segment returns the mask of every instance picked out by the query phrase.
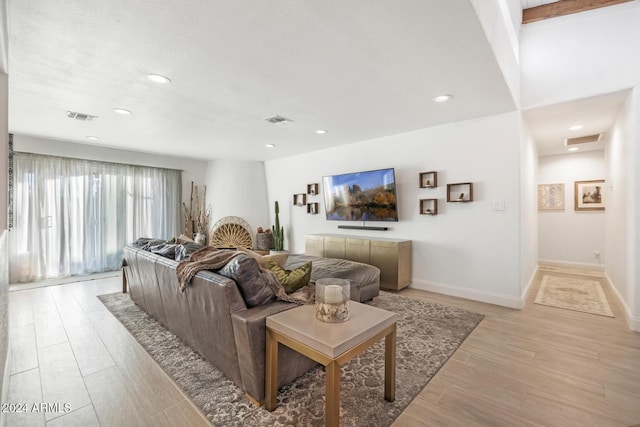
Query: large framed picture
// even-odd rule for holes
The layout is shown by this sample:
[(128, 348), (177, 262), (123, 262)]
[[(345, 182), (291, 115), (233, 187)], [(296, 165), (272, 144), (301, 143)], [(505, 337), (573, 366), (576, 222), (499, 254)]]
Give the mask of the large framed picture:
[(576, 181), (575, 184), (574, 194), (575, 200), (575, 210), (580, 211), (605, 210), (604, 184), (605, 180), (593, 180), (591, 181)]
[(564, 210), (565, 206), (565, 192), (563, 182), (558, 184), (542, 184), (538, 185), (538, 210)]

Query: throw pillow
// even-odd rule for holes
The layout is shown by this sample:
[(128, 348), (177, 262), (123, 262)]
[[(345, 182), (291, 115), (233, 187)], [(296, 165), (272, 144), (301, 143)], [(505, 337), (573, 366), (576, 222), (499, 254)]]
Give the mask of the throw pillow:
[(244, 254), (240, 254), (227, 263), (218, 273), (235, 281), (248, 308), (260, 305), (264, 305), (275, 300), (275, 296), (262, 272), (256, 260)]
[(288, 259), (288, 253), (282, 253), (266, 255), (262, 255), (260, 254), (245, 248), (238, 248), (238, 252), (239, 251), (243, 252), (252, 257), (256, 259), (261, 267), (265, 268), (266, 264), (269, 260), (275, 261), (279, 266), (284, 267)]
[(266, 263), (264, 268), (268, 269), (273, 272), (279, 282), (284, 288), (286, 293), (288, 294), (292, 293), (309, 284), (311, 276), (312, 266), (310, 261), (291, 271), (283, 268), (274, 261), (269, 259)]
[(187, 236), (183, 234), (180, 234), (176, 239), (178, 243), (195, 243), (195, 241)]

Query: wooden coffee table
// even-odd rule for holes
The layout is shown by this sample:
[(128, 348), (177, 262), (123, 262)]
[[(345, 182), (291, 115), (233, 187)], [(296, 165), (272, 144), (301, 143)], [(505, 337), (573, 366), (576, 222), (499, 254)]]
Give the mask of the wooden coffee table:
[(350, 301), (350, 318), (344, 323), (326, 323), (315, 319), (315, 305), (304, 305), (267, 317), (266, 322), (266, 399), (265, 406), (267, 410), (272, 411), (277, 407), (278, 343), (285, 345), (320, 363), (326, 367), (325, 403), (325, 426), (339, 426), (340, 398), (340, 368), (351, 359), (384, 337), (385, 341), (385, 400), (395, 401), (395, 372), (396, 314), (358, 302)]

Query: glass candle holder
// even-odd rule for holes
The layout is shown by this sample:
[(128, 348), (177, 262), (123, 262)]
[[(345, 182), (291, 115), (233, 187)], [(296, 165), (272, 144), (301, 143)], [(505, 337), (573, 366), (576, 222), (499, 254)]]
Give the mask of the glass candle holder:
[(349, 317), (350, 283), (348, 280), (335, 278), (325, 278), (316, 280), (315, 288), (316, 318), (324, 322), (334, 323), (346, 321)]

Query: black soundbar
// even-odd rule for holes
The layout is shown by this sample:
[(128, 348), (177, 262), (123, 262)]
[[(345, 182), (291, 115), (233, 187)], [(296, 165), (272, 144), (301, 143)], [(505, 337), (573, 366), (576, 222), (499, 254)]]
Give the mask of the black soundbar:
[(365, 230), (386, 231), (387, 231), (389, 227), (383, 227), (367, 226), (363, 226), (343, 225), (338, 225), (338, 229), (344, 229)]

